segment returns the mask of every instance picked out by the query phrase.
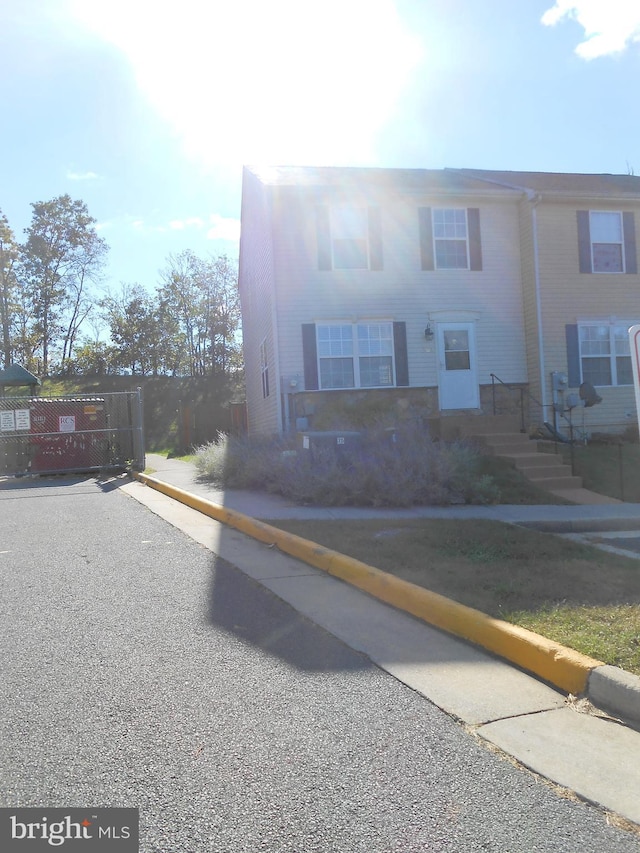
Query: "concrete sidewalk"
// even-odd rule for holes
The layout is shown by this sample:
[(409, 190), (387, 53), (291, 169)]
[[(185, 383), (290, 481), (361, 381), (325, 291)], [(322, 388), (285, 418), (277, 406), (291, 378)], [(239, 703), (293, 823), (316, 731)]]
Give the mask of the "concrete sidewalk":
[[(137, 499), (276, 593), (310, 618), (367, 655), (374, 662), (471, 727), (478, 734), (541, 775), (589, 800), (640, 825), (640, 783), (636, 769), (640, 764), (640, 732), (616, 719), (640, 708), (640, 680), (612, 667), (600, 667), (587, 698), (612, 712), (611, 716), (598, 711), (588, 702), (573, 699), (474, 646), (443, 633), (375, 599), (264, 544), (249, 539), (231, 528), (137, 482), (125, 487)], [(569, 506), (516, 506), (428, 508), (381, 510), (298, 507), (278, 497), (237, 491), (220, 491), (198, 480), (193, 465), (148, 454), (147, 463), (154, 479), (193, 495), (200, 495), (205, 501), (254, 518), (464, 518), (479, 517), (569, 530), (640, 529), (640, 506), (625, 504)]]

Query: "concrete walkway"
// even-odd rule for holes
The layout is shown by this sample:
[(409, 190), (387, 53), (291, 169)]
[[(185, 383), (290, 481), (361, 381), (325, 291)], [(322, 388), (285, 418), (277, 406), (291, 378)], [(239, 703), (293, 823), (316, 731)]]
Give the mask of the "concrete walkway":
[[(421, 622), (273, 548), (252, 539), (170, 497), (136, 482), (125, 487), (129, 494), (283, 598), (301, 612), (471, 728), (473, 732), (549, 780), (630, 821), (640, 825), (640, 731), (610, 714), (598, 711), (590, 702), (569, 697), (484, 651)], [(278, 497), (232, 490), (220, 491), (198, 480), (193, 465), (148, 453), (147, 464), (153, 478), (223, 507), (260, 519), (305, 518), (451, 518), (488, 518), (568, 532), (591, 531), (640, 530), (640, 504), (587, 504), (576, 506), (421, 507), (404, 510), (298, 507)], [(609, 708), (617, 702), (614, 689), (628, 674), (601, 672), (599, 689)], [(632, 697), (637, 703), (639, 679), (631, 675), (623, 686), (622, 707)]]

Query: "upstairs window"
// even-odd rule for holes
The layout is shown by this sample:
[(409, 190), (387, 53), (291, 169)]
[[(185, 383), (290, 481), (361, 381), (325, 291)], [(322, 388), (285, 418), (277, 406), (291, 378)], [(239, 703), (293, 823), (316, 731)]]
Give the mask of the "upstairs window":
[(331, 228), (333, 263), (334, 269), (367, 269), (369, 265), (368, 254), (368, 220), (366, 208), (338, 207), (331, 209)]
[(421, 269), (426, 271), (441, 270), (459, 270), (482, 271), (483, 267), (479, 208), (437, 208), (423, 207), (418, 209), (419, 238)]
[(580, 273), (637, 274), (637, 260), (635, 226), (634, 212), (594, 211), (578, 210), (577, 217), (579, 268)]
[(435, 264), (437, 269), (468, 269), (468, 243), (467, 214), (465, 209), (433, 209), (433, 229)]
[(383, 252), (380, 208), (375, 206), (366, 207), (362, 206), (338, 205), (333, 206), (321, 205), (316, 208), (316, 223), (318, 258), (318, 269), (323, 271), (336, 270), (383, 270)]
[(590, 224), (592, 267), (594, 273), (605, 272), (612, 272), (619, 273), (624, 272), (624, 262), (622, 216), (616, 212), (600, 212), (590, 211)]

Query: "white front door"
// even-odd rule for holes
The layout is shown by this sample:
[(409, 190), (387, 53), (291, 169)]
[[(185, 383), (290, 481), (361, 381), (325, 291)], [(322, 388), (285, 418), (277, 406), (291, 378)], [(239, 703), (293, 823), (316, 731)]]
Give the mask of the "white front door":
[(437, 328), (438, 338), (439, 390), (440, 410), (479, 408), (479, 390), (477, 376), (474, 323), (438, 323)]

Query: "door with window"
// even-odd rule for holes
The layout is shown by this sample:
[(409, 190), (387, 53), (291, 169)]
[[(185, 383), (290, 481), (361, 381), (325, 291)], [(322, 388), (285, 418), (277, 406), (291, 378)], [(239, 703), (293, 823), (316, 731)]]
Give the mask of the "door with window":
[(439, 323), (437, 327), (438, 343), (438, 369), (440, 410), (479, 408), (479, 393), (475, 346), (475, 327), (473, 323)]

